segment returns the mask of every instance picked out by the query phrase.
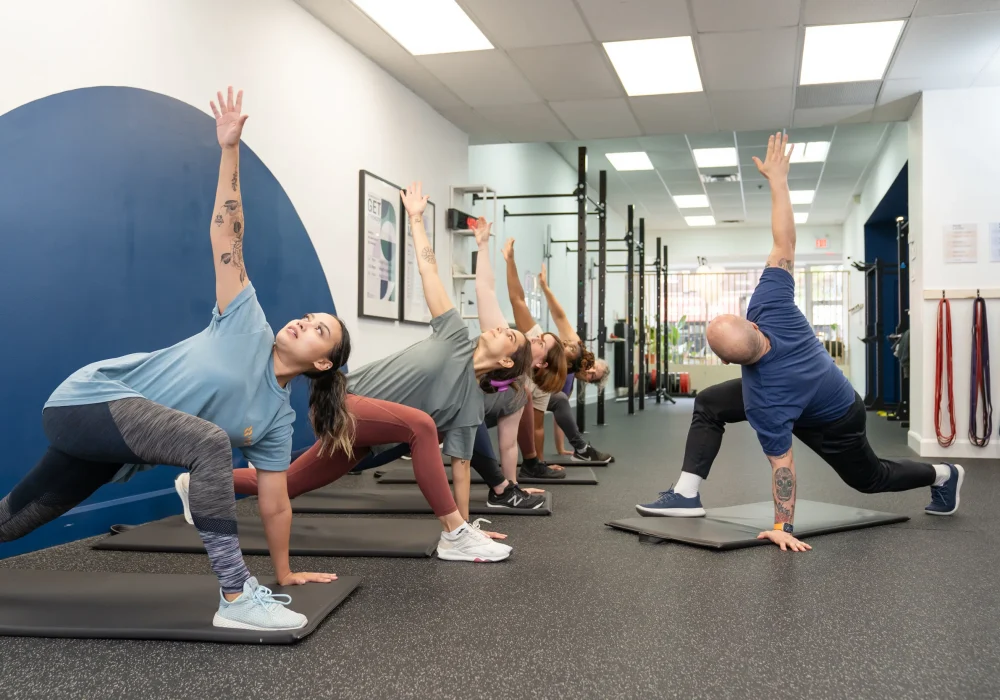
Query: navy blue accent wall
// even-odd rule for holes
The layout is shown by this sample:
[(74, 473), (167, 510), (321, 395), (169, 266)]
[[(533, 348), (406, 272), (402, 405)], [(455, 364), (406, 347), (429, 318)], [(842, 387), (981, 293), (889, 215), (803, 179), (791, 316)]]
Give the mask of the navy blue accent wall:
[[(185, 103), (150, 91), (102, 86), (51, 95), (0, 116), (0, 200), (0, 312), (5, 341), (0, 346), (0, 416), (4, 430), (4, 457), (0, 465), (0, 495), (5, 494), (35, 463), (47, 446), (40, 421), (42, 406), (55, 387), (73, 371), (92, 361), (168, 346), (202, 330), (209, 323), (214, 302), (214, 275), (209, 232), (220, 158), (213, 118)], [(245, 262), (273, 329), (312, 310), (336, 313), (329, 288), (312, 243), (286, 192), (261, 160), (244, 144), (241, 150), (241, 182), (246, 219)], [(140, 522), (180, 512), (171, 488), (176, 469), (162, 468), (142, 474), (128, 484), (104, 486), (88, 503), (18, 542), (0, 545), (1, 557), (103, 532), (114, 522)], [(293, 391), (296, 448), (310, 445), (313, 437), (307, 419), (307, 386), (297, 382)], [(246, 134), (253, 135), (252, 117)]]

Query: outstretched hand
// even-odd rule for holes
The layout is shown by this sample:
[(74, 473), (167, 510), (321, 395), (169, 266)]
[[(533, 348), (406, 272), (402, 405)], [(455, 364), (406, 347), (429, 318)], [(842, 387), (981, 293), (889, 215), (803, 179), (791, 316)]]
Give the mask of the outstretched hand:
[(492, 224), (486, 221), (485, 217), (480, 217), (475, 220), (470, 219), (471, 227), (473, 230), (477, 244), (481, 246), (488, 244), (491, 233), (491, 228)]
[(780, 530), (771, 530), (761, 532), (756, 539), (767, 539), (780, 547), (782, 551), (790, 550), (796, 552), (802, 552), (812, 550), (811, 546), (797, 539), (790, 534)]
[(407, 189), (400, 191), (404, 207), (410, 217), (422, 215), (429, 200), (429, 196), (423, 195), (421, 181), (412, 182)]
[(539, 274), (538, 279), (540, 284), (543, 289), (547, 288), (547, 279), (546, 264), (543, 263)]
[(768, 147), (765, 160), (763, 163), (754, 155), (753, 160), (758, 169), (770, 182), (786, 180), (788, 175), (793, 148), (787, 148), (788, 134), (777, 133), (769, 138)]
[(512, 238), (508, 238), (505, 242), (502, 250), (502, 254), (506, 262), (510, 262), (513, 260), (514, 252), (514, 244), (515, 240)]
[(303, 585), (307, 583), (327, 583), (335, 581), (339, 577), (335, 574), (303, 572), (296, 573), (290, 572), (278, 578), (278, 583), (283, 586), (298, 585)]
[(221, 147), (228, 148), (237, 146), (240, 142), (243, 126), (249, 115), (241, 115), (243, 91), (239, 89), (234, 102), (233, 87), (229, 85), (227, 99), (224, 100), (221, 92), (217, 92), (218, 107), (214, 101), (210, 102), (213, 113), (216, 119), (218, 141)]

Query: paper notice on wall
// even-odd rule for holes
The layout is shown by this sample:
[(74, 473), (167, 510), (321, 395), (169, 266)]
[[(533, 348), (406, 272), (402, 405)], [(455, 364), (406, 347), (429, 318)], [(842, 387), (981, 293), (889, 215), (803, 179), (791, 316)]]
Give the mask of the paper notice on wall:
[(954, 263), (975, 263), (978, 259), (977, 252), (978, 224), (955, 224), (944, 227), (944, 262), (949, 264)]
[(1000, 223), (989, 223), (990, 247), (990, 262), (1000, 262)]

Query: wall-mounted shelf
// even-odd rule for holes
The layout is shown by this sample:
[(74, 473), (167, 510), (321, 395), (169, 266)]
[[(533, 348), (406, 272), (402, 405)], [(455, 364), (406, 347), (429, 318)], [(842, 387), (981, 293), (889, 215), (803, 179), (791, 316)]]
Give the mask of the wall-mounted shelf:
[(477, 276), (474, 274), (453, 274), (453, 280), (474, 280)]

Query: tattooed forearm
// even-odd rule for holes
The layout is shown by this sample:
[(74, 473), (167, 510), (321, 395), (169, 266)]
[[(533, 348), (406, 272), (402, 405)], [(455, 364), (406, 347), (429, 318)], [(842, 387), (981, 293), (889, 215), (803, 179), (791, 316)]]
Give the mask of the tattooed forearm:
[(220, 261), (224, 264), (230, 264), (232, 257), (232, 253), (223, 253), (220, 257)]
[(231, 214), (236, 213), (240, 208), (240, 204), (238, 200), (226, 200), (222, 206)]
[(775, 503), (776, 522), (791, 522), (792, 518), (792, 513), (790, 510), (780, 503)]
[(238, 221), (235, 221), (233, 225), (233, 229), (235, 234), (240, 234), (242, 230), (242, 225), (241, 221), (237, 220)]
[[(794, 260), (785, 258), (780, 258), (777, 263), (777, 266), (789, 272), (793, 272), (794, 266)], [(770, 261), (765, 262), (765, 267), (771, 267)]]
[(219, 226), (223, 225), (224, 221), (223, 217), (221, 213), (218, 213), (215, 217), (214, 221), (214, 225)]
[(238, 169), (234, 171), (231, 182), (232, 189), (234, 192), (237, 191), (239, 179), (238, 181)]
[(774, 493), (778, 501), (786, 502), (790, 500), (793, 494), (794, 488), (794, 477), (790, 468), (782, 467), (775, 469), (773, 475)]
[(436, 264), (436, 257), (433, 249), (426, 245), (421, 251), (421, 257), (427, 262), (431, 264)]
[(240, 271), (240, 282), (244, 283), (246, 279), (246, 274), (243, 261), (242, 244), (243, 238), (241, 234), (234, 237), (232, 245), (232, 264)]

